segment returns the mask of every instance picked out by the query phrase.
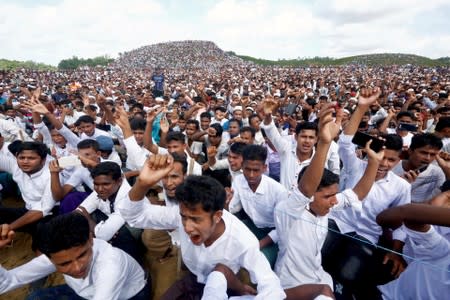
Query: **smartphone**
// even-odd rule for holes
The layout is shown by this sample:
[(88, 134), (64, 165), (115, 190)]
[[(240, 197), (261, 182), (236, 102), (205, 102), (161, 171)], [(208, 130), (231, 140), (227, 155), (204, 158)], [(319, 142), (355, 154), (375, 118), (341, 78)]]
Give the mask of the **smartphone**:
[(290, 105), (289, 103), (285, 110), (285, 113), (290, 116), (293, 115), (293, 114), (298, 112), (297, 104), (290, 103)]
[(353, 143), (363, 148), (364, 148), (369, 140), (373, 140), (370, 146), (370, 148), (376, 152), (378, 152), (382, 149), (384, 145), (384, 141), (378, 138), (362, 132), (358, 131), (357, 131), (354, 136), (352, 140), (352, 144)]
[(398, 128), (398, 130), (405, 131), (413, 132), (417, 132), (418, 129), (416, 125), (404, 123), (399, 123)]

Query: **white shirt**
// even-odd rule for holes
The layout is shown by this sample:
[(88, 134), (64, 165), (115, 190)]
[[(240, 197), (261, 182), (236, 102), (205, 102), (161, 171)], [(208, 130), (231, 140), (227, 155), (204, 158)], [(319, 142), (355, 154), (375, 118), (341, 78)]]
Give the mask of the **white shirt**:
[[(276, 228), (279, 238), (279, 251), (275, 269), (276, 273), (279, 277), (284, 289), (292, 288), (304, 284), (327, 284), (333, 290), (333, 281), (331, 277), (322, 267), (321, 249), (326, 238), (328, 230), (328, 216), (314, 216), (309, 210), (309, 203), (313, 201), (300, 193), (303, 198), (298, 200), (294, 199), (284, 200), (277, 205), (275, 212), (275, 218)], [(360, 209), (361, 203), (355, 193), (349, 189), (337, 194), (337, 204), (331, 210), (341, 210), (345, 208), (353, 207)]]
[(213, 271), (213, 272), (209, 274), (206, 282), (201, 300), (250, 300), (255, 299), (255, 296), (250, 295), (242, 296), (237, 296), (228, 298), (227, 291), (227, 282), (225, 277), (222, 273), (217, 271)]
[(216, 159), (216, 163), (212, 166), (208, 166), (211, 170), (215, 170), (228, 169), (233, 181), (234, 181), (234, 177), (235, 178), (239, 175), (243, 174), (242, 170), (234, 171), (230, 169), (228, 158), (223, 158), (225, 159), (217, 160)]
[[(197, 162), (189, 155), (187, 151), (185, 151), (186, 159), (188, 165), (187, 170), (187, 175), (202, 175), (202, 166)], [(166, 148), (160, 147), (158, 145), (158, 154), (163, 155), (165, 155), (169, 154), (168, 150)]]
[(420, 232), (405, 228), (404, 230), (408, 235), (407, 240), (413, 244), (416, 260), (409, 264), (399, 278), (384, 285), (378, 287), (382, 294), (383, 299), (390, 300), (400, 300), (419, 299), (438, 300), (447, 298), (450, 294), (450, 274), (449, 270), (450, 266), (450, 242), (434, 230), (431, 226), (429, 232)]
[[(273, 121), (268, 125), (261, 124), (261, 126), (279, 154), (281, 163), (280, 170), (280, 183), (291, 193), (297, 193), (297, 188), (298, 174), (304, 167), (309, 165), (315, 152), (313, 148), (313, 155), (308, 159), (300, 162), (296, 154), (297, 142), (292, 143), (290, 139), (283, 138), (278, 131)], [(332, 146), (328, 152), (327, 157), (327, 162), (325, 167), (334, 173), (339, 175), (339, 157), (337, 154), (336, 147)]]
[[(88, 275), (82, 279), (77, 279), (64, 274), (65, 282), (80, 296), (87, 299), (93, 299), (97, 300), (104, 299), (112, 300), (117, 299), (129, 299), (138, 293), (145, 285), (144, 271), (135, 260), (123, 251), (117, 248), (113, 247), (105, 241), (98, 239), (94, 239), (92, 260)], [(44, 255), (40, 255), (29, 262), (23, 265), (8, 271), (0, 267), (0, 293), (4, 293), (11, 290), (45, 277), (57, 270), (48, 257)]]
[[(76, 188), (78, 187), (84, 183), (87, 186), (92, 190), (94, 189), (94, 184), (89, 169), (83, 166), (77, 166), (75, 170), (70, 178), (66, 183), (68, 185), (73, 186), (71, 187)], [(105, 160), (101, 158), (100, 157), (100, 162), (105, 162), (110, 160)]]
[(103, 130), (96, 128), (95, 127), (93, 135), (91, 136), (86, 135), (83, 131), (83, 133), (81, 133), (80, 138), (82, 140), (89, 139), (93, 139), (94, 141), (97, 137), (102, 136), (104, 136), (111, 137), (109, 133)]
[(26, 209), (31, 210), (41, 211), (44, 217), (50, 214), (52, 209), (56, 203), (52, 196), (50, 185), (50, 171), (45, 163), (40, 171), (30, 175), (22, 171), (19, 167), (15, 158), (13, 158), (9, 155), (5, 155), (3, 151), (0, 151), (0, 170), (12, 174), (12, 178), (17, 184), (21, 192), (22, 197), (25, 203)]
[[(98, 209), (106, 215), (109, 216), (107, 220), (99, 222), (95, 227), (94, 233), (97, 238), (107, 241), (109, 241), (126, 222), (117, 209), (115, 209), (112, 213), (111, 208), (111, 202), (108, 200), (104, 200), (98, 197), (98, 193), (94, 191), (78, 206), (84, 207), (89, 214), (93, 212)], [(117, 207), (117, 204), (125, 198), (131, 188), (126, 179), (123, 179), (120, 187), (116, 195), (113, 205), (113, 207)]]
[(4, 137), (5, 141), (10, 142), (14, 142), (12, 141), (19, 140), (26, 141), (31, 140), (25, 132), (18, 126), (13, 122), (7, 121), (9, 120), (0, 119), (0, 134)]
[[(375, 182), (367, 195), (362, 202), (362, 210), (358, 211), (353, 209), (349, 209), (337, 212), (333, 212), (331, 216), (336, 222), (339, 228), (342, 233), (355, 232), (364, 237), (374, 244), (378, 242), (379, 237), (382, 233), (382, 228), (377, 224), (376, 219), (377, 215), (387, 208), (407, 204), (411, 202), (411, 186), (407, 181), (394, 174), (390, 170), (385, 177), (376, 181)], [(339, 153), (346, 171), (352, 176), (348, 178), (343, 189), (353, 188), (363, 175), (367, 166), (367, 162), (359, 159), (356, 155), (354, 146), (351, 141), (354, 136), (345, 135), (341, 135), (339, 139)], [(400, 240), (404, 240), (404, 233), (399, 228), (393, 232), (394, 239)]]
[[(441, 168), (433, 164), (429, 164), (426, 170), (418, 175), (415, 181), (411, 183), (411, 202), (425, 202), (429, 200), (441, 192), (440, 188), (445, 181), (445, 175)], [(392, 171), (399, 176), (402, 176), (405, 172), (404, 168), (401, 160), (394, 168)]]
[[(266, 175), (262, 175), (261, 181), (258, 186), (255, 192), (252, 191), (244, 175), (239, 175), (233, 180), (232, 187), (234, 193), (229, 205), (229, 211), (232, 213), (236, 213), (242, 207), (249, 217), (258, 228), (275, 228), (274, 218), (275, 206), (281, 201), (287, 198), (287, 191), (282, 185)], [(278, 242), (277, 231), (274, 229), (268, 234), (275, 243)]]
[(179, 228), (180, 234), (181, 251), (183, 260), (188, 269), (197, 277), (197, 281), (201, 283), (205, 283), (208, 276), (217, 264), (221, 263), (227, 266), (235, 273), (242, 267), (248, 270), (252, 281), (258, 284), (258, 296), (254, 299), (285, 299), (285, 294), (281, 287), (279, 280), (270, 268), (269, 263), (259, 249), (259, 242), (246, 226), (234, 216), (224, 209), (222, 217), (225, 224), (225, 231), (217, 240), (207, 247), (203, 244), (199, 246), (193, 244), (184, 229), (179, 212), (179, 206), (167, 207), (150, 204), (146, 199), (139, 201), (130, 201), (128, 196), (124, 201), (119, 204), (119, 208), (122, 215), (131, 226), (139, 228), (166, 229), (174, 229)]
[(144, 164), (147, 158), (151, 155), (150, 151), (149, 151), (144, 147), (139, 146), (134, 136), (131, 136), (123, 140), (123, 142), (127, 151), (127, 156), (126, 167), (131, 170), (140, 170)]

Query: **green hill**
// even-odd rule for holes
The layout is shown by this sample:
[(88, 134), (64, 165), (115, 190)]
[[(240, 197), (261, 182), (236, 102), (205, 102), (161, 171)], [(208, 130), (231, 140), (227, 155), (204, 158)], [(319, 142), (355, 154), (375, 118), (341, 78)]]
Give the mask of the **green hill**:
[(0, 59), (0, 70), (12, 70), (24, 68), (24, 69), (41, 70), (56, 70), (56, 67), (42, 63), (38, 63), (33, 61), (20, 61), (12, 60)]
[(333, 66), (353, 64), (359, 64), (371, 66), (403, 65), (409, 64), (421, 66), (450, 66), (450, 57), (445, 57), (434, 60), (423, 56), (409, 54), (391, 53), (383, 53), (381, 54), (373, 54), (353, 56), (340, 58), (318, 57), (299, 59), (290, 59), (292, 60), (281, 59), (276, 61), (261, 59), (243, 55), (237, 55), (238, 57), (256, 64), (268, 66), (270, 65), (285, 66), (309, 66), (313, 65), (326, 66)]

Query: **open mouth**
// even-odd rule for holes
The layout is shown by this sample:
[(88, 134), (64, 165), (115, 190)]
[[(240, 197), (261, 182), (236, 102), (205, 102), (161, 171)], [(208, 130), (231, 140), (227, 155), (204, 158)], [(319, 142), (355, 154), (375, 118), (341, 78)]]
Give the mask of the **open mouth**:
[(197, 234), (191, 234), (190, 237), (191, 242), (196, 245), (199, 245), (201, 242), (201, 236)]

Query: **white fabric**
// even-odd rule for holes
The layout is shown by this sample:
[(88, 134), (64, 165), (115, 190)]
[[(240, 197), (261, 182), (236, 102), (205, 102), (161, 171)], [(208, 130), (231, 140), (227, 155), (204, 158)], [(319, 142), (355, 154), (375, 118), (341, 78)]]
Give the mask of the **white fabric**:
[(134, 136), (131, 136), (123, 140), (123, 142), (127, 151), (127, 156), (126, 167), (131, 170), (140, 170), (144, 164), (147, 158), (151, 155), (150, 151), (149, 151), (144, 147), (139, 146)]

